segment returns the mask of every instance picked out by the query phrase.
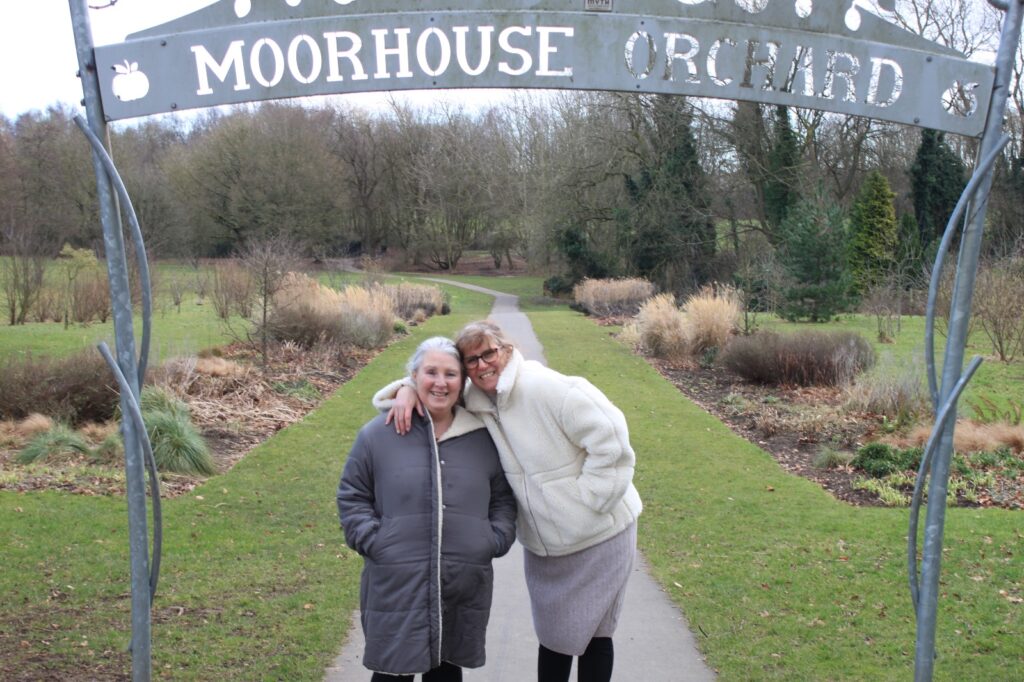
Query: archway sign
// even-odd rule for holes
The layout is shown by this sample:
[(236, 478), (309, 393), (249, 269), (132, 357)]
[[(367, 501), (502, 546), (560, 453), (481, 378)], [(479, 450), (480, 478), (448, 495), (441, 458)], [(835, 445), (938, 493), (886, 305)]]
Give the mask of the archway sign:
[(962, 55), (903, 30), (863, 0), (509, 0), (500, 2), (393, 0), (224, 0), (190, 15), (130, 36), (125, 43), (96, 48), (104, 113), (111, 120), (200, 107), (303, 96), (389, 90), (464, 88), (540, 88), (632, 91), (763, 102), (863, 116), (975, 136), (983, 131), (984, 111), (993, 83), (993, 67), (966, 60)]
[[(190, 15), (130, 36), (124, 43), (94, 48), (85, 0), (69, 0), (89, 125), (80, 124), (92, 142), (117, 344), (117, 362), (102, 348), (122, 386), (122, 414), (137, 416), (124, 422), (132, 588), (132, 677), (136, 681), (150, 678), (150, 611), (159, 565), (157, 513), (154, 507), (154, 571), (149, 570), (143, 456), (148, 444), (136, 404), (148, 347), (148, 314), (143, 320), (142, 352), (136, 357), (130, 292), (115, 184), (132, 225), (141, 272), (146, 261), (139, 228), (123, 185), (101, 145), (108, 121), (235, 103), (352, 92), (462, 88), (525, 88), (611, 90), (752, 101), (875, 118), (982, 138), (974, 174), (949, 224), (933, 270), (926, 327), (926, 360), (936, 423), (922, 459), (911, 509), (907, 551), (910, 589), (917, 622), (915, 681), (932, 680), (945, 504), (928, 505), (918, 573), (918, 514), (926, 478), (929, 500), (946, 500), (957, 398), (981, 359), (963, 369), (969, 316), (994, 161), (1005, 143), (1002, 124), (1021, 29), (1023, 0), (986, 0), (1005, 13), (995, 67), (968, 61), (960, 54), (901, 29), (891, 20), (896, 0), (503, 0), (492, 4), (462, 0), (222, 0)], [(941, 381), (936, 377), (933, 328), (938, 277), (960, 219), (964, 219)]]

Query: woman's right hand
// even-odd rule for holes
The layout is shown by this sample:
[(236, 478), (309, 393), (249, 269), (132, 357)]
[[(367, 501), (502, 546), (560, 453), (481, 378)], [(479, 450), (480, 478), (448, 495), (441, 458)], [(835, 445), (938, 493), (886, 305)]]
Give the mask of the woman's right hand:
[(404, 436), (411, 429), (413, 409), (421, 416), (425, 416), (424, 409), (417, 396), (415, 390), (408, 386), (402, 386), (396, 393), (392, 406), (386, 415), (385, 424), (391, 424), (393, 420), (396, 433)]

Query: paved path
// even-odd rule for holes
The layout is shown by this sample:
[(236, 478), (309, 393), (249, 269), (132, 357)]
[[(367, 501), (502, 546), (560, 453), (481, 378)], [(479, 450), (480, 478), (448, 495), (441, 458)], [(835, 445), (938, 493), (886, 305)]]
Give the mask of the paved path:
[[(695, 639), (682, 615), (648, 573), (642, 556), (638, 554), (638, 561), (629, 582), (626, 601), (615, 637), (615, 669), (612, 682), (709, 682), (715, 679), (696, 647)], [(495, 586), (493, 605), (487, 635), (487, 664), (482, 668), (463, 671), (466, 682), (528, 682), (535, 679), (537, 642), (533, 630), (528, 597), (522, 567), (522, 548), (517, 542), (508, 555), (494, 562)], [(526, 315), (518, 310), (518, 297), (476, 286), (440, 279), (424, 278), (492, 295), (496, 299), (490, 317), (508, 333), (525, 357), (544, 362), (543, 350)], [(369, 682), (371, 675), (360, 663), (364, 644), (363, 635), (356, 612), (343, 649), (325, 675), (325, 682)]]

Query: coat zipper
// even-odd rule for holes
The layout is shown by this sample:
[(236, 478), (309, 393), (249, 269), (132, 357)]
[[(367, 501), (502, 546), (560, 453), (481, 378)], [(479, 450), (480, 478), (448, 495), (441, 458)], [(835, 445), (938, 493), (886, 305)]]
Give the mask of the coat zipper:
[(437, 623), (438, 631), (437, 666), (441, 664), (442, 641), (443, 635), (443, 600), (442, 589), (441, 556), (443, 525), (443, 494), (442, 475), (440, 463), (439, 447), (435, 435), (433, 421), (427, 414), (430, 425), (430, 440), (432, 447), (435, 471), (437, 496), (437, 512), (438, 516), (437, 527), (438, 542), (435, 549), (436, 553), (437, 599)]

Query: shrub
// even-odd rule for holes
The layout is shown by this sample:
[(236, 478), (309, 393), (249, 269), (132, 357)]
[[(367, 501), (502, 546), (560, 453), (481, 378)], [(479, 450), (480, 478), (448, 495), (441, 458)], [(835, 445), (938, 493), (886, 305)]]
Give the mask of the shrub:
[(864, 471), (872, 477), (881, 478), (899, 472), (915, 470), (919, 467), (923, 452), (921, 448), (910, 448), (903, 451), (881, 442), (867, 444), (859, 449), (850, 463), (853, 467)]
[(377, 285), (366, 287), (372, 289), (381, 288), (391, 300), (395, 313), (404, 320), (416, 320), (418, 316), (424, 317), (442, 313), (445, 303), (445, 294), (440, 288), (435, 286), (403, 282), (396, 285)]
[(255, 284), (251, 275), (240, 263), (229, 261), (216, 263), (213, 270), (213, 281), (211, 293), (211, 299), (218, 317), (226, 320), (233, 314), (250, 317), (255, 300)]
[(554, 297), (564, 296), (570, 294), (573, 290), (575, 282), (571, 277), (559, 275), (555, 275), (545, 280), (543, 284), (543, 291), (548, 295)]
[(360, 287), (347, 287), (341, 294), (341, 308), (342, 328), (341, 341), (366, 349), (382, 347), (390, 338), (393, 330), (395, 314), (391, 299), (382, 291), (369, 291)]
[(322, 285), (305, 275), (291, 274), (286, 279), (284, 285), (273, 295), (271, 310), (267, 322), (270, 337), (278, 341), (291, 341), (308, 348), (323, 340), (338, 339), (342, 335), (341, 304), (341, 295), (338, 291)]
[(993, 263), (979, 270), (975, 288), (972, 316), (976, 318), (978, 324), (989, 339), (1000, 361), (1011, 362), (1024, 348), (1024, 263), (1008, 259)]
[(29, 464), (42, 459), (50, 459), (62, 456), (85, 455), (91, 457), (92, 453), (85, 439), (73, 431), (66, 424), (58, 423), (49, 430), (35, 435), (17, 457), (18, 463)]
[(111, 313), (111, 303), (108, 279), (105, 272), (97, 270), (82, 273), (74, 280), (71, 286), (70, 317), (73, 321), (82, 324), (97, 320), (105, 323)]
[(907, 424), (930, 409), (930, 399), (922, 384), (922, 373), (916, 363), (905, 364), (895, 367), (893, 362), (887, 362), (846, 390), (846, 410), (866, 412), (883, 416), (899, 424)]
[(863, 471), (874, 478), (880, 478), (900, 470), (898, 451), (885, 443), (868, 443), (859, 449), (851, 462), (852, 466)]
[(735, 288), (727, 285), (712, 286), (708, 285), (686, 300), (682, 308), (686, 316), (692, 352), (702, 353), (712, 349), (723, 350), (737, 325), (741, 311), (739, 294)]
[(626, 278), (624, 279), (585, 279), (574, 286), (572, 291), (575, 303), (589, 314), (599, 316), (635, 316), (643, 303), (654, 295), (654, 285), (646, 280), (637, 278)]
[(735, 338), (727, 347), (719, 359), (725, 367), (749, 381), (768, 384), (824, 385), (835, 386), (848, 384), (855, 375), (872, 366), (875, 360), (874, 348), (858, 334), (847, 332), (802, 332), (790, 335), (781, 335), (769, 332), (759, 332), (751, 336)]
[(114, 413), (118, 400), (116, 382), (108, 366), (97, 352), (89, 350), (63, 358), (36, 357), (8, 358), (0, 367), (0, 418), (22, 419), (33, 413), (40, 413), (75, 424), (87, 421), (108, 421)]
[(180, 414), (160, 411), (154, 411), (143, 414), (152, 447), (156, 466), (159, 471), (189, 474), (211, 475), (216, 473), (209, 450), (204, 440), (189, 418)]
[(272, 308), (267, 324), (272, 337), (280, 341), (292, 341), (308, 348), (321, 341), (345, 343), (364, 348), (378, 348), (390, 338), (394, 328), (395, 314), (391, 298), (382, 287), (365, 288), (360, 286), (351, 286), (339, 291), (324, 286), (304, 275), (292, 274), (274, 296)]
[(643, 304), (637, 316), (637, 326), (643, 347), (650, 354), (656, 357), (677, 360), (689, 355), (691, 346), (687, 328), (683, 315), (676, 306), (672, 294), (665, 293), (652, 298)]

